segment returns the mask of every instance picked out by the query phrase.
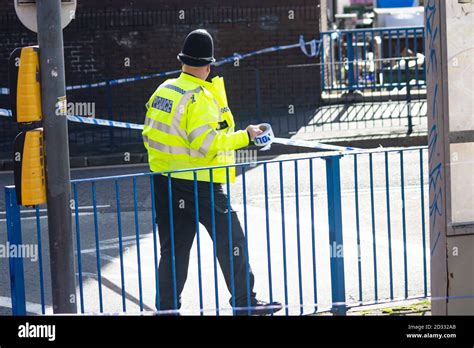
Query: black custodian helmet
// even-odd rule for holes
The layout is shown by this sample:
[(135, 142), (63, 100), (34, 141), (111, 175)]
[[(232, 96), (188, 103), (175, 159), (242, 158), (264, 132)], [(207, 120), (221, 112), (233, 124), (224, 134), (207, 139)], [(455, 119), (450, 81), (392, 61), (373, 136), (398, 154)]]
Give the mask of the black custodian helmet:
[(212, 36), (206, 30), (202, 29), (198, 29), (189, 33), (185, 39), (182, 51), (177, 56), (178, 60), (184, 64), (195, 67), (200, 67), (208, 65), (216, 61), (214, 57), (214, 46)]

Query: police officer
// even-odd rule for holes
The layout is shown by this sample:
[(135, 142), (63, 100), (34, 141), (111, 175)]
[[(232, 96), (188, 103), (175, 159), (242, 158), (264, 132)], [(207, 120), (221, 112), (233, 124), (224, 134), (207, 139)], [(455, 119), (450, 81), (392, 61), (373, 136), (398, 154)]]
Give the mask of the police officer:
[[(247, 260), (247, 252), (244, 234), (236, 212), (230, 207), (222, 184), (235, 182), (235, 167), (190, 171), (181, 171), (177, 173), (154, 175), (155, 206), (161, 250), (159, 269), (159, 283), (156, 299), (157, 310), (177, 310), (181, 307), (180, 295), (184, 287), (187, 276), (190, 252), (196, 232), (196, 216), (205, 227), (215, 244), (217, 257), (231, 296), (233, 284), (234, 296), (229, 301), (237, 315), (262, 315), (271, 314), (281, 309), (281, 304), (277, 302), (269, 303), (257, 300), (254, 290), (254, 276)], [(210, 65), (215, 62), (213, 39), (206, 30), (198, 29), (188, 34), (178, 59), (182, 64), (182, 72), (178, 78), (168, 80), (161, 84), (148, 101), (143, 136), (144, 144), (148, 152), (149, 164), (152, 172), (162, 172), (231, 164), (235, 164), (234, 151), (247, 146), (261, 131), (257, 126), (249, 125), (246, 130), (234, 131), (235, 123), (227, 102), (223, 79), (219, 77), (206, 81), (210, 73)], [(229, 244), (230, 232), (232, 236), (232, 250)], [(234, 268), (231, 273), (231, 259)], [(196, 193), (199, 199), (195, 203)], [(229, 213), (231, 222), (229, 227)]]

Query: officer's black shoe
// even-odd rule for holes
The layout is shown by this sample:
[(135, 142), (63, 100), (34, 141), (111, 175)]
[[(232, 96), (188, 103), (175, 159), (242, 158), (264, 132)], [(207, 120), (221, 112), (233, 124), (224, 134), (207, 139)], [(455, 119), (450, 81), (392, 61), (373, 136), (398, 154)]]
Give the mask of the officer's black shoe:
[(255, 299), (252, 299), (249, 308), (246, 303), (242, 306), (234, 307), (234, 312), (236, 316), (257, 315), (261, 316), (274, 314), (275, 313), (282, 309), (282, 304), (276, 301), (269, 303)]

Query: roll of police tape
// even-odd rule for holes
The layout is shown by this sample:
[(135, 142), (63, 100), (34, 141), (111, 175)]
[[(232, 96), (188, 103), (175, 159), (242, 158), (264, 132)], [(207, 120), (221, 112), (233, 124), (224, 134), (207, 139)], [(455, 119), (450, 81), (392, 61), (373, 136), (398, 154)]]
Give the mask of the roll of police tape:
[(262, 131), (263, 132), (254, 139), (254, 144), (261, 147), (267, 146), (273, 142), (274, 136), (273, 131), (270, 124), (266, 123), (263, 123), (258, 125), (258, 126)]

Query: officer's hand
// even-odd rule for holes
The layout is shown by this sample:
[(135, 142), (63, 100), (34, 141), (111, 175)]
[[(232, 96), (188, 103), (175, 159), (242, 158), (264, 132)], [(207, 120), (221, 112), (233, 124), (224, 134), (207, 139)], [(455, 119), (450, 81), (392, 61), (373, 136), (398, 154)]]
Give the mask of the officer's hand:
[(252, 141), (254, 140), (256, 136), (257, 136), (263, 132), (258, 126), (254, 125), (248, 125), (246, 129), (248, 133), (251, 140)]

